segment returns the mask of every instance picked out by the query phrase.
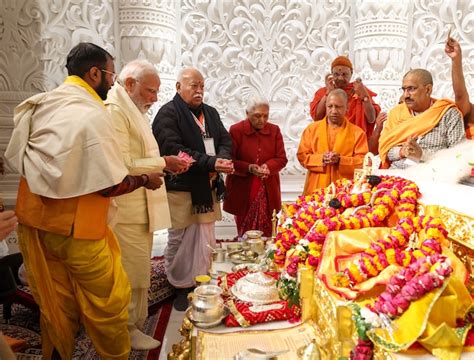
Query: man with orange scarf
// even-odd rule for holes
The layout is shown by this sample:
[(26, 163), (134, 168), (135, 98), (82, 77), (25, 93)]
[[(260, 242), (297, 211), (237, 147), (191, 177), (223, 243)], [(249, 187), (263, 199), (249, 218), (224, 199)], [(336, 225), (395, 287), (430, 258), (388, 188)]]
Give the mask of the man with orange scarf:
[(393, 168), (404, 169), (418, 162), (423, 162), (427, 160), (437, 151), (451, 147), (465, 139), (464, 125), (460, 111), (452, 100), (442, 99), (438, 100), (431, 98), (433, 83), (432, 75), (426, 69), (413, 69), (404, 75), (402, 88), (404, 102), (398, 105), (389, 112), (387, 120), (384, 125), (379, 142), (379, 152), (383, 168)]
[(130, 176), (123, 162), (112, 121), (105, 109), (103, 102), (115, 78), (113, 57), (105, 50), (92, 43), (80, 43), (68, 53), (66, 65), (69, 75), (61, 85), (52, 91), (35, 95), (26, 100), (15, 109), (13, 133), (4, 157), (21, 175), (15, 212), (18, 218), (18, 236), (30, 287), (41, 313), (43, 359), (71, 359), (75, 346), (75, 336), (82, 322), (100, 357), (106, 359), (128, 359), (130, 342), (127, 324), (130, 287), (127, 276), (122, 266), (120, 249), (117, 239), (107, 224), (110, 197), (123, 194), (144, 186), (149, 189), (157, 189), (162, 183), (159, 172)]
[(349, 122), (345, 116), (347, 109), (347, 93), (341, 89), (335, 89), (328, 94), (326, 102), (326, 116), (323, 120), (314, 122), (307, 127), (304, 131), (298, 148), (297, 157), (302, 166), (308, 170), (303, 194), (309, 194), (318, 188), (325, 187), (340, 178), (353, 178), (354, 169), (362, 166), (364, 156), (368, 151), (367, 137), (361, 128)]
[(310, 114), (313, 120), (322, 120), (326, 115), (326, 106), (327, 96), (331, 90), (338, 88), (344, 90), (348, 97), (348, 104), (346, 118), (352, 123), (363, 129), (368, 138), (372, 133), (376, 118), (381, 109), (379, 105), (374, 102), (372, 98), (378, 95), (363, 85), (362, 81), (358, 77), (354, 82), (350, 82), (353, 72), (353, 66), (350, 60), (344, 56), (338, 56), (331, 64), (331, 73), (325, 78), (326, 86), (317, 90), (310, 105)]

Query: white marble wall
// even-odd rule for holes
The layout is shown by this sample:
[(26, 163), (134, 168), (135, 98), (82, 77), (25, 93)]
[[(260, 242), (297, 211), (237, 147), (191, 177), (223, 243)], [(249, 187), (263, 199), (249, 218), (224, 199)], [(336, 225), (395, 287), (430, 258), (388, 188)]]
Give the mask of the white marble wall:
[[(123, 63), (138, 57), (147, 58), (156, 65), (162, 76), (159, 106), (173, 97), (176, 72), (183, 66), (197, 66), (206, 77), (206, 102), (218, 108), (226, 127), (244, 117), (245, 102), (253, 94), (265, 95), (271, 103), (271, 120), (282, 128), (289, 161), (283, 173), (283, 190), (285, 199), (293, 198), (302, 188), (303, 170), (297, 162), (295, 154), (301, 132), (309, 122), (308, 107), (315, 90), (320, 87), (334, 57), (343, 54), (350, 57), (355, 67), (355, 76), (361, 77), (368, 86), (379, 94), (377, 99), (385, 111), (394, 105), (399, 96), (400, 78), (409, 68), (422, 67), (431, 70), (435, 80), (435, 95), (452, 97), (450, 78), (450, 61), (444, 53), (444, 44), (450, 25), (454, 35), (462, 44), (464, 56), (464, 69), (470, 94), (474, 89), (474, 0), (363, 0), (341, 1), (305, 0), (88, 0), (0, 0), (0, 157), (4, 151), (11, 133), (13, 108), (22, 100), (34, 93), (56, 87), (65, 76), (65, 56), (78, 41), (91, 41), (103, 46), (116, 57), (117, 71)], [(8, 168), (8, 173), (0, 182), (0, 189), (8, 204), (14, 204), (17, 176)], [(230, 225), (232, 220), (227, 217), (224, 223)]]

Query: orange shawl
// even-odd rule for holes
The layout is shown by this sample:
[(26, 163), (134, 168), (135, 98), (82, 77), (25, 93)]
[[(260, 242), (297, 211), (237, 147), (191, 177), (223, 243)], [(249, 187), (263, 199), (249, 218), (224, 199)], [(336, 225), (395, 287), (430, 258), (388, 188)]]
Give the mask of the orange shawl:
[[(352, 124), (345, 119), (336, 136), (334, 145), (331, 149), (328, 139), (328, 135), (329, 131), (326, 116), (323, 120), (317, 121), (310, 124), (304, 131), (298, 149), (297, 156), (299, 161), (308, 171), (304, 189), (304, 194), (308, 194), (319, 188), (325, 187), (342, 177), (347, 178), (353, 178), (354, 169), (362, 166), (364, 156), (368, 151), (367, 138), (364, 132), (358, 127)], [(340, 160), (337, 165), (327, 166), (323, 166), (322, 160), (323, 154), (328, 151), (333, 151), (340, 154)]]
[(453, 101), (446, 99), (439, 99), (434, 102), (432, 106), (422, 113), (415, 116), (414, 117), (404, 102), (396, 106), (389, 112), (388, 117), (384, 125), (379, 141), (379, 154), (381, 158), (383, 167), (387, 169), (390, 165), (387, 156), (390, 149), (407, 141), (408, 137), (417, 137), (422, 136), (430, 132), (439, 122), (448, 109), (456, 106)]
[[(353, 83), (350, 83), (344, 90), (348, 97), (348, 107), (346, 117), (350, 122), (362, 128), (367, 135), (369, 137), (372, 132), (374, 127), (374, 123), (370, 124), (366, 121), (365, 117), (364, 106), (362, 99), (354, 95)], [(310, 113), (313, 119), (316, 117), (316, 113), (317, 105), (326, 94), (326, 87), (324, 87), (315, 92), (314, 98), (310, 105)], [(366, 88), (368, 93), (370, 96), (370, 100), (375, 110), (375, 115), (376, 117), (381, 110), (380, 106), (375, 103), (372, 98), (378, 95), (367, 88)]]

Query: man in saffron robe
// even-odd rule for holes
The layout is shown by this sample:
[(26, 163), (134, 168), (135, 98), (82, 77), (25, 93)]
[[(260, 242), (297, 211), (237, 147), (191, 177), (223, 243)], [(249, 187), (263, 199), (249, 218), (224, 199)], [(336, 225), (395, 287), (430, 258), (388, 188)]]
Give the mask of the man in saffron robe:
[(326, 86), (317, 90), (310, 105), (310, 114), (313, 120), (322, 120), (326, 115), (326, 105), (327, 97), (330, 91), (337, 88), (345, 90), (348, 97), (348, 103), (346, 117), (348, 121), (360, 127), (366, 134), (368, 138), (372, 133), (377, 115), (381, 110), (380, 106), (374, 102), (372, 98), (378, 95), (363, 85), (362, 81), (358, 77), (354, 82), (350, 82), (353, 72), (353, 66), (350, 60), (344, 56), (339, 56), (331, 63), (331, 74), (325, 77)]
[(102, 103), (115, 79), (113, 57), (97, 45), (81, 42), (70, 51), (66, 65), (69, 74), (64, 83), (52, 91), (36, 95), (26, 100), (15, 109), (13, 134), (5, 154), (7, 160), (21, 175), (17, 199), (18, 236), (31, 290), (41, 312), (41, 326), (43, 355), (45, 359), (72, 359), (75, 335), (82, 322), (98, 353), (104, 359), (128, 359), (130, 342), (127, 324), (130, 286), (122, 266), (118, 241), (107, 225), (110, 197), (132, 191), (141, 186), (156, 190), (162, 183), (159, 173), (148, 173), (137, 176), (128, 176), (119, 149), (111, 119)]
[(462, 141), (466, 138), (461, 112), (451, 100), (443, 99), (437, 100), (431, 97), (433, 82), (430, 72), (424, 69), (412, 69), (403, 78), (403, 103), (396, 106), (389, 112), (387, 120), (384, 125), (379, 142), (379, 152), (382, 163), (382, 167), (387, 168), (404, 169), (414, 164), (428, 160), (439, 150), (449, 148)]
[(363, 130), (348, 121), (345, 116), (347, 108), (347, 93), (341, 89), (335, 89), (328, 94), (326, 102), (326, 117), (322, 120), (311, 123), (304, 131), (298, 148), (297, 157), (302, 166), (308, 170), (303, 195), (309, 194), (318, 188), (324, 187), (341, 178), (353, 179), (354, 169), (362, 166), (364, 157), (368, 150), (367, 138)]
[[(117, 218), (113, 230), (119, 241), (122, 252), (122, 262), (129, 279), (132, 290), (128, 323), (132, 349), (147, 350), (158, 347), (161, 343), (140, 331), (148, 315), (148, 291), (150, 284), (151, 255), (154, 231), (170, 227), (171, 223), (166, 192), (164, 186), (154, 192), (143, 187), (115, 199), (118, 206)], [(145, 168), (161, 172), (165, 170), (174, 173), (181, 173), (190, 167), (186, 161), (175, 156), (161, 156), (147, 118), (145, 114), (156, 101), (160, 85), (160, 78), (154, 66), (146, 60), (134, 60), (123, 67), (117, 81), (107, 95), (106, 107), (112, 117), (124, 160), (130, 174), (140, 174)]]
[(452, 76), (453, 88), (455, 96), (455, 100), (456, 104), (464, 115), (464, 123), (466, 131), (466, 137), (469, 139), (474, 139), (474, 104), (470, 103), (469, 94), (466, 87), (462, 66), (462, 51), (459, 43), (452, 38), (449, 38), (446, 44), (445, 51), (452, 61)]

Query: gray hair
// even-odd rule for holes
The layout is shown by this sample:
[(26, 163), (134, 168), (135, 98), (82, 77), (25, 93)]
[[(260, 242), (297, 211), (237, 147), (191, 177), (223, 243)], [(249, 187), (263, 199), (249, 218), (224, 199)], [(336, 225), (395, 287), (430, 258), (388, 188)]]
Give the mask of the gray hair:
[(136, 59), (126, 64), (120, 73), (118, 77), (118, 81), (122, 84), (124, 84), (126, 79), (131, 78), (139, 80), (143, 75), (148, 74), (155, 74), (159, 76), (157, 69), (149, 61), (142, 59)]
[(180, 70), (177, 77), (177, 82), (182, 83), (184, 78), (188, 76), (188, 73), (193, 73), (193, 72), (197, 73), (203, 78), (204, 78), (202, 74), (197, 68), (191, 67), (187, 67)]
[(268, 101), (266, 98), (259, 96), (255, 96), (250, 99), (247, 104), (246, 111), (248, 113), (253, 111), (256, 107), (261, 106), (265, 106), (269, 108), (270, 108), (270, 106)]
[(418, 69), (412, 69), (407, 72), (403, 77), (404, 80), (406, 76), (410, 75), (414, 75), (420, 79), (423, 85), (427, 85), (429, 84), (433, 85), (433, 80), (432, 75), (428, 70), (420, 68), (416, 68)]
[(343, 89), (337, 88), (330, 91), (328, 95), (327, 93), (327, 98), (329, 98), (331, 96), (337, 96), (343, 98), (347, 104), (348, 98), (347, 94)]

